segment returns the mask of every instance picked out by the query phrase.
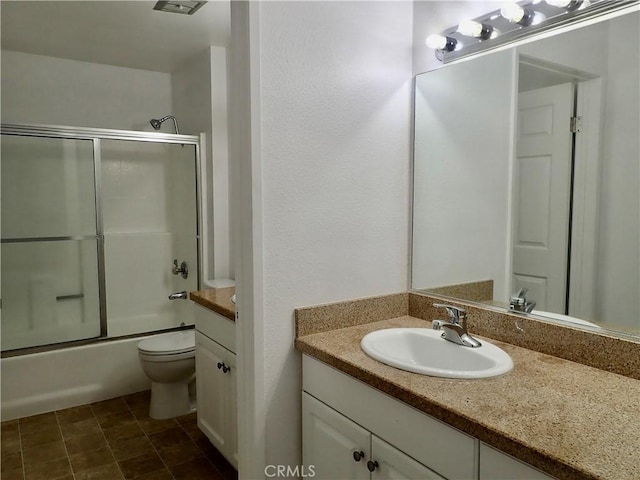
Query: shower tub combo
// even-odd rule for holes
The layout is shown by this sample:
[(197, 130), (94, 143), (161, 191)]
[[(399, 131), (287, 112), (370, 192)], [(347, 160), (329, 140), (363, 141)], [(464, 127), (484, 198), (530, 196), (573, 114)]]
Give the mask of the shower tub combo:
[(1, 275), (2, 419), (4, 420), (94, 401), (148, 388), (149, 382), (139, 363), (136, 345), (144, 337), (157, 332), (188, 327), (194, 323), (190, 303), (173, 293), (198, 289), (200, 281), (200, 188), (200, 136), (54, 126), (2, 125), (1, 154)]

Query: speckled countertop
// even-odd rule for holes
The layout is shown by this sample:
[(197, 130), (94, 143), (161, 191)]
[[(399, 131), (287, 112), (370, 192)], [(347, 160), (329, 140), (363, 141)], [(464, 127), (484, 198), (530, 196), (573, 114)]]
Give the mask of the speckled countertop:
[(298, 336), (296, 348), (396, 398), (560, 479), (572, 480), (587, 479), (638, 480), (640, 455), (640, 381), (613, 373), (498, 341), (488, 339), (510, 354), (515, 364), (513, 371), (500, 377), (478, 380), (454, 380), (420, 375), (392, 368), (370, 358), (360, 349), (360, 341), (365, 334), (378, 329), (400, 327), (431, 327), (431, 322), (409, 316), (399, 317)]
[(235, 287), (227, 287), (223, 288), (213, 288), (191, 292), (190, 295), (191, 300), (235, 322), (235, 305), (231, 302), (231, 298), (235, 293)]

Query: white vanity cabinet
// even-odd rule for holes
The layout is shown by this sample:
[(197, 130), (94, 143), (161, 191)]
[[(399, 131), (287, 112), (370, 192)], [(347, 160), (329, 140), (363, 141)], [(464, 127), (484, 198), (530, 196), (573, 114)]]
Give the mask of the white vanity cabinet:
[(194, 305), (196, 322), (196, 374), (197, 418), (198, 426), (215, 446), (236, 469), (237, 467), (237, 407), (235, 337), (235, 323), (225, 317), (198, 305)]
[[(472, 437), (309, 356), (303, 354), (303, 397), (302, 401), (303, 429), (303, 463), (307, 469), (313, 466), (317, 479), (369, 479), (482, 480), (554, 480), (551, 476), (489, 446)], [(367, 462), (374, 462), (370, 469)]]
[[(380, 479), (384, 478), (477, 480), (478, 444), (477, 440), (395, 399), (368, 386), (325, 364), (305, 355), (303, 361), (303, 464), (308, 468), (313, 465), (318, 478), (363, 478)], [(354, 453), (364, 453), (364, 459), (355, 461)], [(374, 462), (371, 474), (368, 467), (368, 461)]]
[(383, 479), (409, 479), (444, 480), (442, 477), (349, 419), (308, 394), (303, 392), (303, 460), (305, 466), (314, 468), (314, 478), (321, 480), (349, 479), (356, 480)]

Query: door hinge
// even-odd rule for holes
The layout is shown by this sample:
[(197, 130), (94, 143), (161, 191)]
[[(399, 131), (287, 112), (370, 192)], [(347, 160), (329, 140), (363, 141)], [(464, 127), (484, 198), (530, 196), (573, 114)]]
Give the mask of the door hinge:
[(583, 121), (582, 123), (582, 118), (581, 116), (577, 116), (575, 117), (571, 117), (570, 120), (570, 131), (573, 133), (577, 133), (582, 131)]

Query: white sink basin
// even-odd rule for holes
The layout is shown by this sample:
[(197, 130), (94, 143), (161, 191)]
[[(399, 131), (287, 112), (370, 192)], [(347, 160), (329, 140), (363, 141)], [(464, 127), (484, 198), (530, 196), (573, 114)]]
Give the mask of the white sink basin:
[(513, 367), (513, 363), (509, 355), (498, 347), (482, 339), (480, 347), (474, 348), (458, 345), (440, 337), (442, 332), (424, 328), (391, 328), (372, 332), (364, 336), (360, 346), (367, 355), (383, 363), (406, 371), (439, 377), (462, 379), (470, 379), (494, 377), (509, 372)]

